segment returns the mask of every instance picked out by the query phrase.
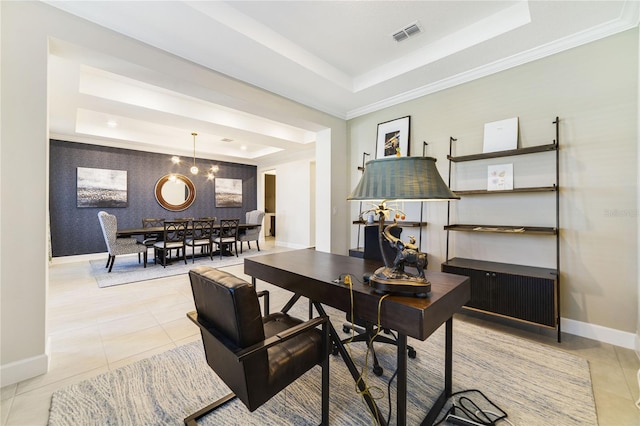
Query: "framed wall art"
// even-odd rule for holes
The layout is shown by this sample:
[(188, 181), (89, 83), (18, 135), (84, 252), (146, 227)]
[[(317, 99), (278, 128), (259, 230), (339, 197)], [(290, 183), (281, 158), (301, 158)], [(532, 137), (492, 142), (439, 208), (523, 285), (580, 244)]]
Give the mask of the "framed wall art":
[(387, 157), (402, 156), (409, 156), (409, 143), (410, 121), (410, 116), (406, 116), (401, 118), (378, 124), (376, 146), (376, 158), (379, 159)]
[(242, 179), (215, 178), (215, 201), (216, 207), (242, 207)]
[(123, 170), (117, 170), (77, 167), (77, 207), (81, 208), (92, 207), (128, 207), (127, 181), (127, 171)]

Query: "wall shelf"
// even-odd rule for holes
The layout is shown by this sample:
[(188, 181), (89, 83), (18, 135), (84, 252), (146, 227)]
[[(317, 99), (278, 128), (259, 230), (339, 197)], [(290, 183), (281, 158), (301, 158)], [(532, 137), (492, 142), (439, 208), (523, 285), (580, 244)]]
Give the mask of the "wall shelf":
[[(556, 227), (479, 224), (461, 224), (451, 223), (451, 202), (448, 206), (447, 225), (443, 228), (447, 231), (446, 250), (446, 260), (441, 267), (441, 271), (469, 276), (471, 280), (471, 299), (464, 307), (477, 311), (557, 329), (557, 341), (561, 341), (560, 319), (559, 206), (559, 120), (557, 116), (553, 123), (555, 127), (555, 140), (549, 144), (502, 151), (460, 156), (453, 156), (453, 142), (457, 140), (450, 137), (449, 168), (449, 187), (451, 187), (453, 164), (456, 163), (555, 151), (555, 181), (554, 185), (516, 188), (507, 190), (472, 189), (459, 191), (452, 189), (459, 196), (480, 196), (490, 201), (492, 196), (501, 196), (505, 194), (520, 194), (523, 198), (529, 193), (554, 192)], [(556, 268), (553, 269), (461, 258), (449, 258), (450, 236), (451, 231), (508, 234), (516, 236), (525, 235), (555, 236)], [(515, 202), (509, 217), (517, 217), (518, 206)], [(491, 208), (490, 202), (486, 208)]]

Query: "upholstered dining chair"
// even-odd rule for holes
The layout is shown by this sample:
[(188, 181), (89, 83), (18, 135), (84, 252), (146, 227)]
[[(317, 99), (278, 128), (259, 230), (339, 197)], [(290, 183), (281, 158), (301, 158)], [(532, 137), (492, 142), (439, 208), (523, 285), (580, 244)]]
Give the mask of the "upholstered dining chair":
[(191, 233), (185, 241), (185, 245), (192, 248), (192, 263), (195, 263), (196, 248), (200, 246), (201, 250), (206, 248), (206, 252), (209, 253), (210, 258), (213, 259), (213, 227), (215, 219), (195, 219), (191, 221)]
[(191, 270), (189, 274), (196, 311), (186, 314), (200, 329), (207, 363), (223, 382), (231, 389), (231, 393), (183, 420), (186, 425), (196, 425), (197, 420), (237, 397), (252, 412), (317, 365), (321, 366), (321, 419), (323, 425), (327, 425), (329, 417), (329, 317), (323, 316), (304, 321), (281, 312), (261, 315), (256, 289), (253, 285), (227, 272), (206, 266), (200, 266)]
[(260, 251), (259, 242), (259, 237), (265, 213), (264, 211), (257, 210), (254, 210), (246, 212), (245, 217), (245, 223), (250, 224), (260, 224), (260, 226), (253, 228), (244, 230), (246, 231), (240, 234), (238, 238), (240, 242), (240, 254), (243, 250), (243, 242), (247, 242), (248, 248), (251, 249), (250, 245), (250, 241), (255, 241), (258, 251)]
[(99, 211), (98, 217), (108, 252), (108, 260), (105, 267), (109, 268), (108, 272), (111, 273), (116, 255), (137, 254), (143, 253), (144, 262), (144, 266), (146, 269), (147, 261), (147, 247), (139, 243), (135, 238), (117, 238), (117, 217), (104, 211)]
[(218, 234), (213, 240), (213, 241), (218, 247), (221, 260), (226, 246), (230, 252), (232, 244), (235, 248), (235, 253), (237, 258), (238, 256), (237, 243), (239, 219), (221, 219)]
[(163, 266), (166, 267), (168, 254), (171, 250), (177, 250), (178, 253), (182, 253), (182, 257), (186, 265), (187, 263), (186, 257), (185, 242), (187, 234), (188, 221), (184, 220), (165, 220), (164, 224), (163, 241), (159, 241), (154, 244), (154, 262), (159, 258)]

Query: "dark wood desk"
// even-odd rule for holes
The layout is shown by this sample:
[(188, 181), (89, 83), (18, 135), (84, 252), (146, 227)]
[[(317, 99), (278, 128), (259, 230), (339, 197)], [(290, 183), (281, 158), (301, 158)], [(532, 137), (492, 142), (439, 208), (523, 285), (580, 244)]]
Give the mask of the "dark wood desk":
[[(320, 252), (310, 249), (306, 249), (246, 258), (244, 272), (254, 280), (259, 279), (310, 299), (320, 313), (325, 313), (321, 305), (327, 305), (344, 312), (350, 312), (350, 291), (348, 286), (333, 281), (347, 273), (353, 276), (354, 315), (375, 324), (377, 320), (378, 303), (381, 296), (366, 285), (359, 282), (365, 273), (370, 273), (380, 266), (380, 262)], [(470, 298), (470, 281), (467, 277), (427, 270), (426, 275), (433, 288), (428, 298), (389, 296), (383, 301), (381, 309), (381, 326), (398, 332), (397, 425), (406, 425), (407, 361), (407, 336), (422, 340), (426, 339), (443, 324), (446, 324), (445, 351), (445, 388), (425, 418), (423, 424), (432, 424), (452, 392), (452, 317)], [(359, 374), (335, 329), (331, 327), (332, 339), (356, 381)], [(365, 398), (372, 413), (377, 414), (380, 424), (385, 425), (387, 420), (382, 418), (374, 400), (370, 398)]]

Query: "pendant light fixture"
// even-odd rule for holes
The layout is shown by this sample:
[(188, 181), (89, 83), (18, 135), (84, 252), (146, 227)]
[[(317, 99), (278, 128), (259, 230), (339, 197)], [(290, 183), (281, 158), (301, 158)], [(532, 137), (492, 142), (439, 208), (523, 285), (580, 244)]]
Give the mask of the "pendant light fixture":
[(193, 140), (193, 164), (190, 170), (193, 175), (197, 175), (199, 171), (198, 167), (196, 165), (195, 154), (195, 150), (196, 138), (197, 134), (196, 132), (192, 132)]

